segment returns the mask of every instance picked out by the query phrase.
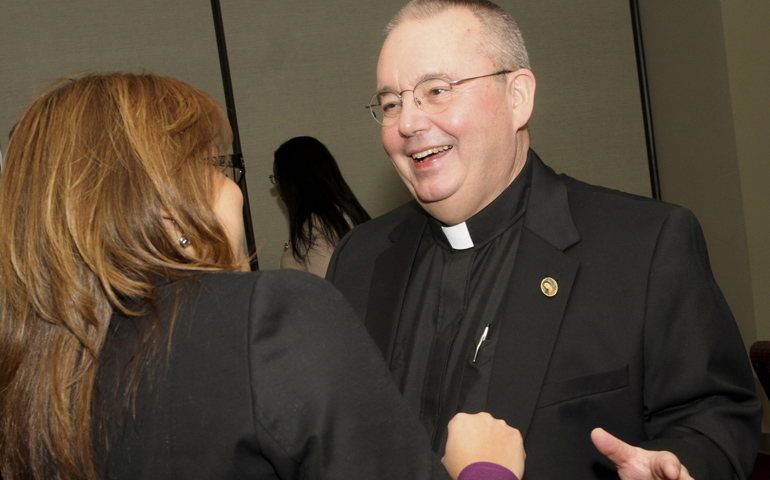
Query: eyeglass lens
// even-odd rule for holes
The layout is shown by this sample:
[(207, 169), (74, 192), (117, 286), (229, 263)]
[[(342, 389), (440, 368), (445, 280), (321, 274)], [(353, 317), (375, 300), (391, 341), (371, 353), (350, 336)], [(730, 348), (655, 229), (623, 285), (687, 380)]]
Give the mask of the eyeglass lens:
[[(439, 78), (427, 78), (417, 83), (412, 91), (414, 103), (425, 112), (431, 114), (441, 113), (447, 109), (452, 100), (452, 86), (473, 80), (511, 73), (513, 70), (502, 70), (493, 73), (466, 78), (449, 82)], [(387, 126), (395, 124), (403, 108), (403, 94), (411, 90), (404, 90), (400, 94), (393, 92), (383, 92), (375, 94), (366, 108), (370, 109), (375, 120), (382, 125)]]
[(243, 169), (236, 163), (239, 158), (235, 155), (225, 155), (216, 157), (214, 158), (221, 172), (236, 183), (239, 183), (243, 173)]
[[(434, 78), (429, 78), (418, 83), (412, 92), (416, 105), (428, 113), (435, 114), (443, 112), (448, 106), (452, 98), (452, 85), (445, 80)], [(369, 106), (372, 114), (379, 123), (386, 125), (392, 124), (399, 116), (403, 107), (402, 97), (394, 92), (385, 92), (374, 95)]]

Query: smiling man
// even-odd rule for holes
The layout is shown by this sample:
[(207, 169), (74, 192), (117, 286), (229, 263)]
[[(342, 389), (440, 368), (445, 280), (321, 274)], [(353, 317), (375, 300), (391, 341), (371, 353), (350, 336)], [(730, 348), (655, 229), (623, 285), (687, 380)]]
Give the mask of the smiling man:
[(410, 22), (393, 29), (382, 49), (378, 66), (378, 95), (372, 100), (386, 105), (389, 99), (399, 106), (383, 109), (383, 144), (402, 179), (415, 197), (431, 215), (448, 225), (462, 223), (485, 207), (513, 182), (526, 162), (529, 139), (525, 126), (532, 111), (535, 83), (525, 55), (513, 65), (479, 54), (483, 41), (479, 22), (470, 11), (461, 10), (442, 14), (432, 19)]
[(687, 209), (586, 184), (554, 172), (531, 150), (527, 124), (533, 110), (536, 84), (517, 25), (501, 8), (484, 0), (414, 0), (400, 10), (388, 26), (377, 69), (377, 90), (368, 106), (382, 127), (382, 144), (415, 200), (354, 230), (338, 246), (326, 275), (353, 303), (382, 352), (404, 396), (422, 422), (439, 452), (445, 447), (447, 423), (456, 412), (488, 411), (523, 432), (527, 454), (526, 479), (746, 478), (758, 445), (760, 408), (740, 334), (711, 273), (702, 232), (693, 215)]

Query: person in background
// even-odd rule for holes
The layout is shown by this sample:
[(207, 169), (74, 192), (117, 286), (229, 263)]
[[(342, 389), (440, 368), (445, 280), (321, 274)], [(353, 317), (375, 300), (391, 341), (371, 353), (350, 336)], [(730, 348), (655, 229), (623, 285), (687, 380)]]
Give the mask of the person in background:
[[(231, 135), (225, 115), (210, 96), (179, 81), (153, 75), (111, 74), (75, 77), (55, 84), (24, 111), (8, 146), (0, 184), (0, 404), (0, 475), (5, 479), (221, 479), (236, 478), (449, 479), (418, 422), (410, 414), (372, 342), (348, 304), (330, 284), (310, 274), (284, 271), (248, 272), (243, 248), (242, 195), (236, 183), (242, 173), (225, 153)], [(450, 443), (457, 447), (443, 459), (453, 474), (483, 480), (490, 461), (506, 479), (523, 475), (524, 457), (521, 435), (500, 421), (484, 414), (458, 418)]]
[(325, 145), (313, 137), (303, 136), (290, 139), (281, 145), (274, 153), (274, 174), (271, 178), (288, 209), (289, 217), (290, 241), (285, 245), (279, 268), (303, 270), (324, 277), (333, 251), (340, 239), (355, 226), (370, 219), (369, 215), (359, 202), (345, 181), (334, 158)]

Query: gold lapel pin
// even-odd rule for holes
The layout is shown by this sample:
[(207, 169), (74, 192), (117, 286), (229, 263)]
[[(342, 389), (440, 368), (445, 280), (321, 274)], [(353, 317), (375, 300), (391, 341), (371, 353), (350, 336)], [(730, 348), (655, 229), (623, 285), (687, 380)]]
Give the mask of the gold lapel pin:
[(543, 294), (548, 297), (552, 297), (556, 295), (558, 291), (558, 282), (554, 279), (550, 277), (545, 277), (541, 282), (540, 287)]

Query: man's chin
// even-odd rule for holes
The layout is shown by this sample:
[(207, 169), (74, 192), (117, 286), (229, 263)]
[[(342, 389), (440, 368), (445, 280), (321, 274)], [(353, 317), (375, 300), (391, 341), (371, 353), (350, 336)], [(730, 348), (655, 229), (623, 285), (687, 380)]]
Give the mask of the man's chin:
[(463, 220), (458, 220), (457, 213), (457, 208), (453, 207), (448, 199), (444, 199), (432, 201), (425, 201), (419, 198), (417, 198), (418, 202), (428, 214), (446, 225), (452, 225), (463, 222)]
[(422, 196), (414, 195), (416, 199), (425, 210), (429, 211), (432, 209), (436, 209), (441, 208), (442, 204), (446, 202), (446, 198), (440, 197)]
[(424, 206), (441, 203), (450, 200), (452, 196), (456, 193), (456, 189), (442, 188), (438, 188), (434, 185), (423, 185), (418, 188), (410, 188), (411, 192), (418, 202)]

